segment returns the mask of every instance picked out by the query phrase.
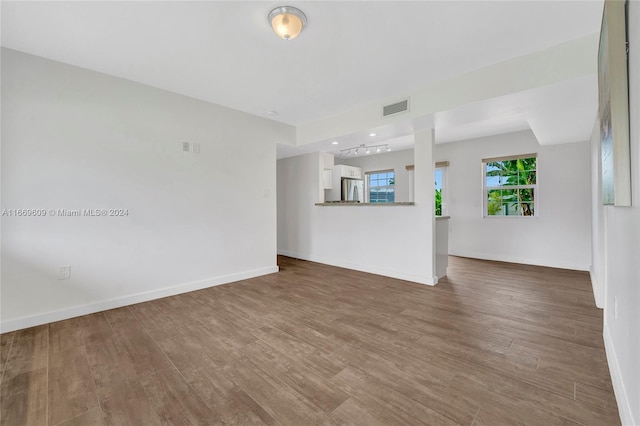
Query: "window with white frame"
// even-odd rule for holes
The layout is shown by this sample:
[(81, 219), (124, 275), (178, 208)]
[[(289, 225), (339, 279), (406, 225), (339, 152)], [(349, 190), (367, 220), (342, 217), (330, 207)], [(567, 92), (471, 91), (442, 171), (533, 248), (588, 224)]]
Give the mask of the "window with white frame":
[(395, 201), (395, 170), (383, 170), (381, 171), (366, 172), (367, 180), (367, 191), (370, 204), (371, 203), (391, 203)]
[(441, 161), (435, 163), (434, 181), (435, 179), (435, 216), (444, 216), (448, 215), (447, 190), (447, 169), (449, 165), (449, 161)]
[(501, 216), (530, 217), (535, 216), (535, 197), (537, 190), (537, 154), (527, 154), (523, 155), (483, 159), (484, 217)]

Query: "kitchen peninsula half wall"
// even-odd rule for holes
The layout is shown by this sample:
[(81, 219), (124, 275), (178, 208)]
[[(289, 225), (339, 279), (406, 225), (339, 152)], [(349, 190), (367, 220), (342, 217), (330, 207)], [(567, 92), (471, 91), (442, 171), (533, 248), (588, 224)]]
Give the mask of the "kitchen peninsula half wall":
[(366, 202), (362, 203), (358, 202), (342, 201), (328, 201), (330, 202), (315, 203), (316, 206), (329, 206), (352, 207), (360, 207), (369, 206), (380, 207), (403, 206), (413, 206), (416, 204), (413, 202), (403, 202), (381, 203), (374, 203)]
[[(391, 208), (392, 204), (385, 203), (375, 206), (365, 204), (356, 208), (331, 208), (315, 205), (325, 203), (325, 178), (327, 169), (332, 171), (335, 165), (325, 161), (325, 154), (317, 152), (277, 160), (277, 252), (282, 255), (362, 271), (434, 286), (438, 281), (435, 268), (435, 220), (433, 197), (433, 190), (435, 183), (433, 169), (433, 132), (424, 130), (415, 132), (414, 155), (392, 167), (399, 172), (406, 173), (406, 165), (415, 163), (414, 179), (415, 199), (409, 201), (409, 182), (403, 200), (398, 193), (395, 202), (416, 204)], [(370, 155), (370, 158), (381, 157), (386, 154)], [(363, 173), (371, 169), (362, 167)], [(336, 163), (342, 160), (335, 158)]]

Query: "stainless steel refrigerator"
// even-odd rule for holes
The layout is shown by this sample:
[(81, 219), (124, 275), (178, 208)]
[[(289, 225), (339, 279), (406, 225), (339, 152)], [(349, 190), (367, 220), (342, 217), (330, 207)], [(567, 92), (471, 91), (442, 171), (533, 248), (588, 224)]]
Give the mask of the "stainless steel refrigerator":
[(343, 201), (360, 202), (360, 203), (364, 202), (364, 181), (360, 179), (346, 178), (341, 178), (341, 200)]

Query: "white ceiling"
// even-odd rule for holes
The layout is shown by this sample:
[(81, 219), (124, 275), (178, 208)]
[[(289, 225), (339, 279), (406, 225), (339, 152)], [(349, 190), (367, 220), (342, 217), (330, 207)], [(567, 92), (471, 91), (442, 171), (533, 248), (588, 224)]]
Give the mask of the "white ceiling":
[[(603, 1), (322, 1), (260, 1), (235, 1), (158, 2), (154, 1), (108, 2), (1, 1), (2, 46), (125, 78), (297, 126), (343, 112), (358, 106), (397, 97), (447, 78), (540, 50), (599, 31)], [(519, 107), (509, 106), (509, 98), (433, 116), (439, 142), (527, 128), (534, 110), (555, 114), (571, 101), (571, 93), (558, 97), (553, 90), (510, 100), (528, 104), (528, 115)], [(284, 3), (301, 8), (309, 18), (308, 28), (294, 41), (281, 41), (273, 33), (265, 18), (271, 9)], [(405, 128), (389, 130), (389, 138), (405, 137)], [(501, 117), (482, 115), (493, 108), (503, 110)], [(568, 89), (577, 91), (594, 82), (583, 82)], [(352, 143), (364, 136), (352, 136), (343, 142)], [(595, 89), (589, 86), (590, 103)], [(277, 110), (277, 115), (268, 115), (268, 110)], [(537, 121), (544, 120), (543, 113), (538, 113)]]
[[(597, 108), (597, 75), (589, 75), (579, 78), (568, 80), (534, 89), (476, 102), (425, 116), (420, 118), (420, 127), (430, 127), (435, 129), (435, 143), (445, 143), (525, 130), (532, 130), (541, 144), (549, 144), (585, 141), (590, 138)], [(330, 152), (340, 156), (340, 151), (364, 144), (368, 146), (382, 144), (386, 144), (395, 151), (413, 148), (414, 123), (409, 121), (374, 129), (377, 135), (369, 136), (368, 130), (300, 146), (278, 145), (278, 159), (318, 151)]]

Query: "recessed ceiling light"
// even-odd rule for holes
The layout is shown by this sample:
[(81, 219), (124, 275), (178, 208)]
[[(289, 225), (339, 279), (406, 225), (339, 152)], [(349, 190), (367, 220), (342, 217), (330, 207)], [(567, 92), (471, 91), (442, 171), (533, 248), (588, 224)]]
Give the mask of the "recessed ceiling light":
[(377, 136), (376, 135), (376, 133), (373, 132), (368, 135), (371, 137)]
[(333, 140), (332, 145), (337, 145), (340, 143), (338, 141), (334, 141)]

